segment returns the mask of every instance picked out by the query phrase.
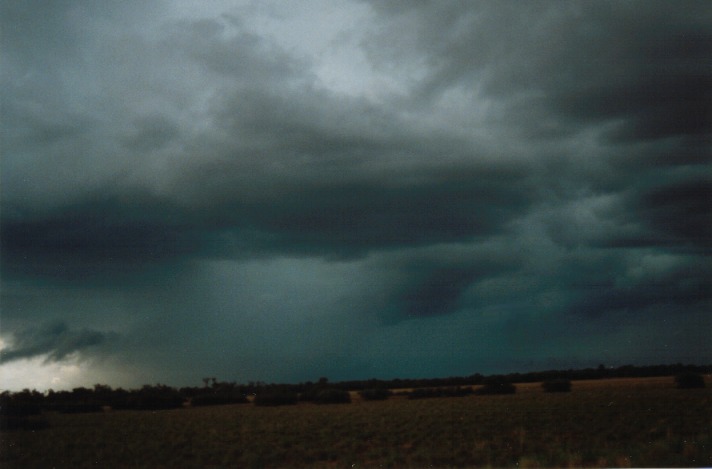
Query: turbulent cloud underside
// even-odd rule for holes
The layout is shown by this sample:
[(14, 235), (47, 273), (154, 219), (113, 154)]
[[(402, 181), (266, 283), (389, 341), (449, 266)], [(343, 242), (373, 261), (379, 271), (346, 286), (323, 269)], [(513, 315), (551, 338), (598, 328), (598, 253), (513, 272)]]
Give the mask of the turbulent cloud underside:
[(41, 356), (46, 364), (79, 357), (86, 372), (124, 382), (149, 379), (191, 384), (206, 374), (237, 380), (305, 380), (327, 375), (333, 378), (443, 375), (624, 362), (710, 361), (712, 350), (701, 332), (712, 328), (710, 173), (712, 9), (707, 2), (538, 2), (307, 2), (292, 6), (248, 1), (195, 9), (189, 2), (117, 3), (27, 1), (2, 2), (2, 154), (2, 341), (0, 363), (5, 367)]

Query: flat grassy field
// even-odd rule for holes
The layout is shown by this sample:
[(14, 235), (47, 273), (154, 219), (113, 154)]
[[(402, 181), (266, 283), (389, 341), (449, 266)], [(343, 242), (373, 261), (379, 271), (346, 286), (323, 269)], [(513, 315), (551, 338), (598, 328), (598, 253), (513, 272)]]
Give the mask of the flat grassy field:
[(14, 431), (2, 433), (1, 468), (58, 467), (140, 467), (163, 468), (198, 467), (524, 467), (629, 467), (712, 466), (712, 387), (708, 376), (707, 389), (676, 390), (672, 377), (591, 381), (574, 381), (571, 393), (544, 393), (538, 383), (517, 385), (517, 394), (412, 400), (396, 397), (386, 401), (362, 401), (356, 398), (351, 404), (324, 405), (306, 404), (281, 407), (257, 407), (250, 404), (157, 411), (110, 411), (93, 414), (47, 414), (50, 428), (34, 431)]

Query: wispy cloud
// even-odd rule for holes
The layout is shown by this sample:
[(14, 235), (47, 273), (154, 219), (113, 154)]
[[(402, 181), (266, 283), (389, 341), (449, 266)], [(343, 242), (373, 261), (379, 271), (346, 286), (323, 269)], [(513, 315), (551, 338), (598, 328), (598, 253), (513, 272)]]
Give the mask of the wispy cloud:
[(39, 356), (46, 356), (45, 362), (53, 362), (60, 361), (75, 353), (81, 353), (90, 348), (97, 348), (118, 337), (115, 333), (107, 333), (88, 329), (70, 330), (66, 323), (59, 321), (45, 323), (36, 327), (30, 327), (14, 332), (12, 336), (11, 345), (0, 350), (0, 363), (5, 363), (17, 360), (32, 358)]

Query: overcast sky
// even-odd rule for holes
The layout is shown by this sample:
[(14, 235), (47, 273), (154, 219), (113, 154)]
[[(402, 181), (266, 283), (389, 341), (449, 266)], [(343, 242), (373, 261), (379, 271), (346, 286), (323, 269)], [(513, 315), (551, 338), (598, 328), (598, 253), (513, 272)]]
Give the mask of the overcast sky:
[(228, 381), (300, 382), (309, 380), (447, 376), (605, 365), (712, 362), (712, 221), (709, 208), (712, 197), (712, 2), (312, 1), (1, 1), (2, 121), (0, 389), (58, 389), (98, 383), (128, 387), (144, 384), (200, 385), (205, 375)]

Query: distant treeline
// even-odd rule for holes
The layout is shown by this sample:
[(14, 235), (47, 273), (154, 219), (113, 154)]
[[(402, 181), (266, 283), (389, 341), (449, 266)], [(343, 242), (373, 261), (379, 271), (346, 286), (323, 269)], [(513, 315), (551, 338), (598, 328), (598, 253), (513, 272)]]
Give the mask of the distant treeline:
[[(98, 384), (91, 388), (79, 387), (69, 391), (48, 391), (44, 393), (27, 389), (14, 393), (6, 391), (0, 394), (0, 413), (6, 415), (16, 413), (20, 416), (30, 415), (42, 410), (70, 413), (87, 412), (97, 412), (106, 408), (119, 409), (151, 410), (176, 408), (188, 405), (196, 406), (249, 403), (248, 395), (258, 405), (280, 405), (299, 401), (319, 403), (340, 403), (351, 402), (347, 391), (358, 391), (365, 400), (388, 398), (390, 390), (413, 389), (419, 391), (406, 391), (411, 398), (490, 393), (515, 392), (510, 383), (543, 382), (630, 377), (646, 377), (700, 374), (712, 374), (712, 365), (702, 366), (675, 364), (671, 365), (639, 366), (628, 365), (610, 369), (602, 364), (596, 368), (557, 370), (484, 376), (479, 374), (463, 377), (380, 380), (376, 379), (333, 382), (322, 376), (317, 382), (307, 382), (296, 384), (269, 384), (262, 382), (250, 382), (246, 384), (219, 381), (215, 378), (203, 378), (204, 386), (175, 388), (161, 384), (144, 386), (139, 389), (129, 390)], [(472, 390), (471, 386), (482, 386)]]
[(691, 373), (708, 374), (712, 373), (712, 365), (685, 365), (679, 364), (642, 366), (627, 365), (618, 367), (608, 367), (601, 365), (595, 368), (539, 371), (535, 372), (502, 374), (486, 376), (478, 373), (473, 375), (462, 377), (433, 378), (421, 379), (365, 380), (343, 381), (336, 384), (344, 389), (358, 390), (376, 387), (385, 387), (391, 389), (414, 388), (426, 388), (450, 386), (466, 386), (483, 384), (487, 378), (494, 376), (500, 377), (511, 383), (525, 383), (549, 381), (558, 379), (581, 380), (614, 378), (671, 376), (683, 373)]

